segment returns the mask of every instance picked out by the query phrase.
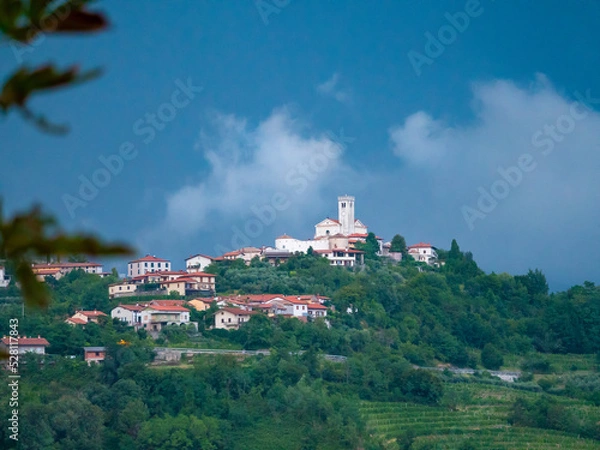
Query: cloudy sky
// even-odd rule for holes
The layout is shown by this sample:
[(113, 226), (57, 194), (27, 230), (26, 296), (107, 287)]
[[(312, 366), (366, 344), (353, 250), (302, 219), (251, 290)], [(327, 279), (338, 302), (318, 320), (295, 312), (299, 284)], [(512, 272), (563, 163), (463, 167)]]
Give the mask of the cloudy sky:
[[(413, 0), (370, 3), (281, 0), (222, 2), (207, 0), (157, 3), (143, 10), (136, 2), (100, 1), (97, 5), (111, 19), (110, 31), (89, 37), (42, 37), (30, 47), (0, 46), (0, 73), (4, 78), (21, 62), (32, 65), (52, 60), (63, 67), (76, 63), (85, 68), (103, 67), (103, 78), (79, 87), (36, 98), (31, 105), (59, 122), (71, 124), (71, 132), (65, 137), (44, 135), (15, 115), (1, 120), (0, 191), (10, 212), (41, 202), (57, 216), (64, 228), (86, 230), (134, 243), (140, 254), (150, 253), (170, 258), (178, 269), (187, 255), (200, 252), (215, 255), (242, 245), (272, 245), (274, 237), (284, 232), (303, 239), (312, 236), (315, 222), (336, 214), (337, 195), (355, 195), (357, 216), (386, 240), (400, 232), (409, 244), (424, 241), (446, 249), (455, 237), (463, 250), (470, 250), (485, 271), (518, 274), (537, 267), (545, 272), (553, 290), (588, 281), (600, 282), (600, 35), (600, 4), (596, 0), (531, 2), (481, 0), (428, 2)], [(108, 261), (106, 265), (124, 268), (122, 261)]]

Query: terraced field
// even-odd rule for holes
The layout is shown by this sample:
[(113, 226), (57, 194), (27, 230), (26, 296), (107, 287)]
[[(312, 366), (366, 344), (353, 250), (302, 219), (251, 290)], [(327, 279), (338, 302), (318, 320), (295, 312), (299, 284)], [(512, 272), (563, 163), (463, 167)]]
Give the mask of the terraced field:
[[(361, 410), (372, 433), (380, 436), (393, 449), (397, 448), (396, 439), (408, 432), (415, 436), (411, 449), (457, 449), (461, 448), (488, 449), (546, 449), (550, 448), (569, 449), (600, 449), (600, 442), (574, 437), (548, 430), (513, 427), (507, 421), (510, 407), (517, 397), (531, 398), (540, 395), (533, 392), (521, 391), (507, 387), (476, 384), (446, 384), (446, 397), (452, 397), (455, 401), (452, 410), (447, 407), (418, 405), (409, 403), (365, 402), (361, 403)], [(557, 399), (561, 402), (583, 410), (590, 408), (574, 400), (563, 397)]]

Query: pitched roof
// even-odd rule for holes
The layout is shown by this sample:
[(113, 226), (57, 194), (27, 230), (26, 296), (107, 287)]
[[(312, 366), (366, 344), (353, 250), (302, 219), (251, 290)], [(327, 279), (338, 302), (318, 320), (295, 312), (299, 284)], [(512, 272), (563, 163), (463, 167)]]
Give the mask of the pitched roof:
[(186, 261), (199, 256), (202, 257), (212, 260), (214, 259), (213, 257), (203, 254), (197, 253), (199, 254), (192, 255), (185, 259), (185, 261)]
[(8, 337), (4, 336), (1, 341), (4, 344), (8, 346), (12, 345), (25, 346), (49, 346), (50, 344), (46, 339), (39, 336), (37, 338), (33, 337), (29, 337), (29, 338), (25, 336), (17, 338)]
[(331, 218), (327, 217), (327, 218), (323, 220), (316, 225), (317, 226), (321, 225), (328, 220), (333, 222), (337, 224), (341, 224), (340, 223), (338, 220)]
[(78, 325), (83, 325), (88, 323), (84, 320), (79, 318), (71, 317), (70, 317), (65, 320), (65, 322), (66, 322)]
[(99, 352), (106, 351), (106, 347), (102, 347), (96, 346), (98, 347), (83, 347), (84, 351), (89, 352)]
[(224, 311), (229, 312), (233, 314), (240, 315), (248, 315), (257, 314), (257, 312), (244, 310), (240, 308), (227, 307), (223, 307), (218, 310), (220, 311)]
[(34, 268), (36, 267), (32, 268), (33, 273), (37, 275), (53, 275), (60, 272), (60, 268)]
[(284, 234), (276, 238), (276, 240), (287, 239), (295, 239), (290, 236), (284, 233)]
[(188, 272), (190, 273), (186, 273), (185, 278), (191, 278), (204, 276), (209, 277), (216, 277), (216, 275), (214, 274), (209, 273), (205, 272)]
[(152, 305), (148, 305), (146, 309), (150, 309), (158, 311), (167, 312), (189, 312), (189, 309), (185, 308), (182, 306), (166, 306)]
[(34, 264), (32, 266), (33, 269), (54, 268), (64, 268), (87, 267), (101, 267), (103, 264), (92, 262), (75, 262), (73, 263), (56, 263)]
[(120, 307), (127, 310), (132, 311), (142, 311), (144, 308), (145, 310), (146, 305), (141, 305), (137, 304), (133, 305), (129, 304), (120, 304), (116, 307)]
[(76, 314), (79, 313), (91, 318), (95, 317), (104, 316), (108, 316), (104, 312), (95, 310), (93, 311), (87, 311), (79, 310), (81, 311), (76, 311)]
[(408, 246), (409, 250), (411, 248), (433, 248), (433, 247), (430, 243), (426, 243), (420, 242), (420, 243), (410, 246)]
[(169, 260), (158, 258), (154, 256), (147, 254), (147, 255), (141, 258), (134, 260), (133, 260), (128, 263), (145, 262), (170, 262)]
[(149, 302), (149, 306), (182, 306), (188, 303), (184, 300), (153, 300)]
[(310, 303), (312, 304), (308, 304), (308, 309), (314, 309), (325, 310), (329, 309), (325, 306), (317, 303)]

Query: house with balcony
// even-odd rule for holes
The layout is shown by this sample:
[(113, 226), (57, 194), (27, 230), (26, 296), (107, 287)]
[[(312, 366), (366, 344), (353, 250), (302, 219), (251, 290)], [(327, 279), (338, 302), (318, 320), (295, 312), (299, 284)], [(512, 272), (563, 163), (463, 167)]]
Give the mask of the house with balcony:
[(187, 272), (200, 272), (206, 269), (207, 266), (211, 264), (215, 259), (207, 255), (199, 254), (195, 254), (185, 259), (186, 268)]
[(327, 315), (328, 308), (325, 306), (321, 304), (317, 303), (309, 303), (307, 306), (307, 313), (308, 317), (317, 318), (324, 317), (328, 316)]
[(126, 323), (131, 326), (135, 326), (139, 327), (141, 324), (141, 314), (144, 309), (147, 305), (134, 304), (136, 305), (125, 305), (121, 304), (111, 310), (111, 318), (116, 318)]
[(215, 314), (215, 329), (237, 330), (240, 326), (249, 321), (252, 315), (260, 313), (257, 312), (244, 310), (239, 308), (223, 307)]
[(193, 272), (171, 280), (162, 281), (159, 283), (161, 288), (166, 290), (166, 292), (176, 291), (179, 295), (184, 296), (188, 295), (209, 296), (214, 295), (216, 287), (216, 279), (215, 275), (202, 272)]
[(438, 256), (435, 247), (428, 243), (419, 242), (419, 243), (408, 247), (408, 254), (413, 257), (416, 261), (425, 263), (429, 265), (438, 265)]
[(316, 250), (313, 252), (329, 259), (332, 266), (352, 267), (364, 264), (364, 252), (350, 248), (333, 248), (335, 249), (323, 250)]
[(182, 306), (168, 306), (148, 305), (141, 313), (141, 327), (149, 331), (158, 332), (164, 327), (170, 325), (184, 325), (190, 323), (190, 310)]

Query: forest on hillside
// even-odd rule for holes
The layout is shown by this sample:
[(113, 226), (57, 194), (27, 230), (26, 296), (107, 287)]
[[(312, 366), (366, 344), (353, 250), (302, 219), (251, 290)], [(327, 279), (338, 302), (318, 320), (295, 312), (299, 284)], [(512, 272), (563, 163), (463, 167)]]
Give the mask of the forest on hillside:
[[(537, 396), (515, 398), (502, 420), (511, 426), (554, 430), (600, 440), (597, 412), (600, 401), (600, 378), (597, 359), (584, 368), (571, 364), (560, 379), (553, 377), (559, 355), (600, 355), (600, 288), (589, 283), (550, 295), (545, 277), (538, 269), (519, 276), (483, 273), (469, 253), (463, 253), (454, 241), (450, 251), (439, 253), (445, 264), (438, 268), (407, 260), (398, 264), (373, 256), (364, 267), (352, 269), (330, 266), (326, 259), (313, 254), (297, 255), (276, 267), (257, 259), (247, 266), (241, 261), (224, 261), (208, 267), (217, 276), (218, 294), (246, 293), (319, 294), (327, 296), (332, 309), (327, 318), (304, 323), (292, 318), (269, 318), (258, 314), (238, 330), (210, 330), (215, 307), (203, 312), (192, 311), (192, 320), (199, 322), (199, 330), (167, 326), (155, 342), (142, 330), (137, 332), (115, 319), (75, 328), (63, 320), (77, 309), (97, 309), (108, 313), (120, 300), (108, 298), (107, 285), (116, 280), (73, 271), (59, 280), (47, 279), (53, 300), (47, 310), (23, 309), (15, 285), (0, 293), (0, 332), (9, 334), (9, 318), (18, 317), (20, 335), (43, 335), (51, 344), (45, 357), (28, 355), (21, 367), (21, 449), (123, 448), (128, 449), (212, 448), (217, 449), (288, 448), (311, 449), (359, 448), (389, 448), (389, 439), (370, 431), (365, 402), (403, 404), (454, 411), (459, 403), (473, 401), (454, 394), (456, 382), (500, 388), (506, 384), (484, 372), (504, 368), (523, 371), (523, 376), (510, 390)], [(199, 348), (270, 349), (270, 355), (241, 359), (230, 356), (197, 356), (174, 367), (153, 364), (155, 345)], [(83, 346), (107, 346), (109, 356), (103, 365), (88, 367), (81, 357)], [(479, 368), (484, 374), (468, 378), (415, 368), (440, 365)], [(576, 417), (553, 398), (572, 398), (593, 411), (585, 417)], [(346, 355), (346, 362), (326, 361), (322, 354)], [(413, 442), (409, 436), (394, 432), (392, 442)], [(11, 449), (7, 430), (1, 430), (3, 446)], [(2, 396), (8, 395), (8, 386), (1, 385)]]

